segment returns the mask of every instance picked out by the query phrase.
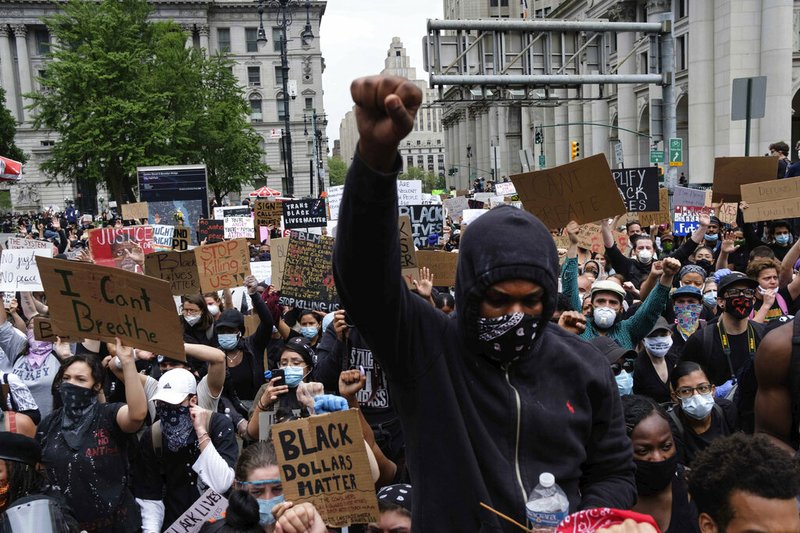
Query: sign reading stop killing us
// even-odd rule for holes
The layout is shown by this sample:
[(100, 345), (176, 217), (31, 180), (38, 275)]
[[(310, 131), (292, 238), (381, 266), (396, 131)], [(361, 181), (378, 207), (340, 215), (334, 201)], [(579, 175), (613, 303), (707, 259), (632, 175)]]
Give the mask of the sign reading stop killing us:
[(125, 345), (184, 360), (183, 329), (178, 318), (168, 282), (116, 268), (65, 260), (37, 257), (36, 260), (44, 289), (48, 297), (49, 311), (54, 330), (69, 337), (94, 339), (113, 343), (118, 336)]

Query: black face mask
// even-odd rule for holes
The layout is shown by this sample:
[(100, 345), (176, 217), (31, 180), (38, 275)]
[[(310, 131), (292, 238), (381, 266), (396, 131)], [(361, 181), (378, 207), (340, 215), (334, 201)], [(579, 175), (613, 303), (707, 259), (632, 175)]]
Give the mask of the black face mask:
[(638, 496), (649, 496), (657, 494), (664, 490), (671, 481), (676, 471), (678, 463), (678, 455), (676, 452), (671, 458), (658, 462), (644, 461), (635, 459), (636, 470), (635, 475)]
[(483, 353), (493, 359), (506, 363), (526, 354), (530, 351), (536, 332), (541, 317), (518, 312), (489, 319), (480, 317), (478, 326), (479, 332), (479, 344)]
[(741, 320), (749, 316), (753, 309), (754, 305), (753, 299), (745, 296), (736, 296), (734, 297), (729, 297), (725, 298), (725, 307), (724, 311), (732, 316), (733, 318)]
[(704, 269), (707, 276), (712, 266), (712, 264), (710, 261), (703, 259), (704, 260), (695, 261), (695, 265), (696, 265)]

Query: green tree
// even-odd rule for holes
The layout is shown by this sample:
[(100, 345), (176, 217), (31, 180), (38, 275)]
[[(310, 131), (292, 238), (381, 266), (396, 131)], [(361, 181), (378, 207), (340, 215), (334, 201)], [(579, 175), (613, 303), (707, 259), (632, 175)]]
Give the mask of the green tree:
[(0, 86), (0, 155), (23, 163), (27, 161), (27, 157), (21, 149), (14, 142), (16, 130), (16, 122), (10, 111), (6, 107), (5, 93), (4, 89)]
[(422, 180), (422, 192), (430, 194), (433, 189), (442, 189), (446, 188), (446, 185), (444, 177), (437, 176), (434, 172), (426, 171), (418, 167), (409, 167), (407, 171), (399, 175), (398, 179), (409, 180)]
[(345, 163), (341, 158), (335, 157), (328, 157), (328, 171), (331, 186), (343, 185), (345, 181), (347, 171), (347, 167)]

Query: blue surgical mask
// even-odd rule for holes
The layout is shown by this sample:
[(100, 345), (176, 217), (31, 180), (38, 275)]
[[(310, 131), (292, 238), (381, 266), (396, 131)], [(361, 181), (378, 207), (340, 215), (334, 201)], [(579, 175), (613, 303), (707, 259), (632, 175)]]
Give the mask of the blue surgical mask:
[(777, 244), (783, 245), (787, 245), (789, 242), (790, 238), (789, 234), (781, 234), (775, 236), (775, 240)]
[(218, 342), (220, 347), (224, 350), (232, 350), (237, 346), (239, 337), (237, 333), (230, 333), (228, 334), (218, 334)]
[(717, 290), (707, 291), (703, 296), (703, 303), (708, 307), (712, 309), (716, 307), (717, 303)]
[(302, 336), (309, 340), (313, 339), (317, 335), (319, 330), (316, 326), (304, 326), (306, 327), (301, 327), (299, 331)]
[(696, 420), (704, 420), (710, 413), (715, 403), (712, 392), (707, 394), (695, 394), (689, 398), (681, 399), (681, 405), (682, 409), (686, 415)]
[(632, 394), (633, 380), (633, 376), (623, 369), (619, 374), (615, 376), (616, 381), (619, 393), (622, 396), (628, 395)]
[(716, 242), (718, 239), (718, 234), (706, 234), (704, 238), (705, 238), (706, 241), (711, 242)]
[(277, 505), (285, 501), (284, 495), (281, 495), (267, 500), (261, 499), (257, 499), (259, 510), (259, 525), (264, 526), (276, 523), (271, 510)]
[(304, 376), (304, 367), (290, 366), (284, 367), (284, 376), (285, 384), (291, 388), (295, 388), (301, 383)]

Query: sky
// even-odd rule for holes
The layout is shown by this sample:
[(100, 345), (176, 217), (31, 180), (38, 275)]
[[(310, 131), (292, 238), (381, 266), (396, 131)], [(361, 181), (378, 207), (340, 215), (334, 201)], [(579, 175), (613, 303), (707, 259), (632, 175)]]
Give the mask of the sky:
[(443, 0), (328, 0), (320, 31), (322, 54), (325, 59), (326, 69), (323, 75), (324, 105), (328, 119), (327, 134), (331, 150), (335, 139), (339, 139), (339, 125), (346, 112), (352, 108), (349, 90), (351, 81), (361, 76), (377, 74), (384, 68), (384, 60), (393, 36), (399, 36), (411, 59), (411, 65), (417, 69), (417, 77), (423, 79), (428, 77), (422, 68), (422, 39), (426, 32), (427, 18), (443, 18)]

